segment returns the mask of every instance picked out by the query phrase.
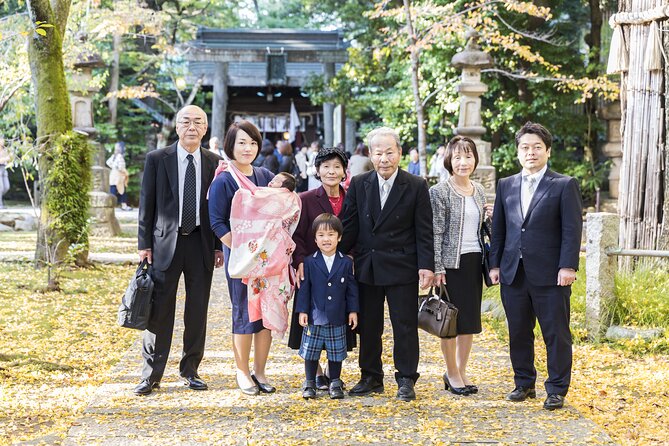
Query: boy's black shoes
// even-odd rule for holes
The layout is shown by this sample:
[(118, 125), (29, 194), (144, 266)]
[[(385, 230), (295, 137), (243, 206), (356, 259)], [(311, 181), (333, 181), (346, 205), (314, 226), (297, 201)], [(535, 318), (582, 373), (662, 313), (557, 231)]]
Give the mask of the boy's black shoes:
[(329, 389), (329, 394), (331, 399), (340, 399), (344, 398), (343, 382), (339, 379), (333, 379), (330, 384)]
[(303, 390), (302, 395), (303, 398), (308, 399), (316, 398), (317, 395), (316, 390), (316, 385), (315, 381), (307, 380), (306, 380), (303, 385), (302, 390)]

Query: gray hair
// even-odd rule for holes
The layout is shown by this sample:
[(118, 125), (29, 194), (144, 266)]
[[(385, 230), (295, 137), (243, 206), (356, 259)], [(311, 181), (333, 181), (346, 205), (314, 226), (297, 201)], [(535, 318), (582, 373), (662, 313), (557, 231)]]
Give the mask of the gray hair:
[(195, 110), (201, 113), (205, 123), (208, 124), (207, 114), (205, 113), (203, 109), (195, 105), (186, 105), (177, 112), (175, 121), (180, 121), (181, 117), (182, 117), (183, 113), (189, 110)]
[(398, 133), (394, 129), (387, 127), (380, 127), (375, 129), (374, 129), (367, 134), (367, 140), (368, 146), (372, 151), (372, 142), (375, 137), (380, 136), (389, 136), (393, 137), (396, 143), (396, 146), (400, 153), (402, 152), (400, 140)]

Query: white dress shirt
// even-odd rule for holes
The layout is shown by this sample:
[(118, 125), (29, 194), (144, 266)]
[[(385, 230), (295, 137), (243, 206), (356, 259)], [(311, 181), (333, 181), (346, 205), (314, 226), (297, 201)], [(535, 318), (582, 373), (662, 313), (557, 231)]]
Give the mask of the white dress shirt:
[(323, 253), (322, 252), (325, 263), (329, 274), (331, 271), (334, 261), (336, 255), (336, 251), (332, 256), (327, 256)]
[[(387, 181), (382, 176), (377, 173), (377, 177), (378, 181), (380, 197), (381, 208), (383, 208), (391, 190), (393, 186), (395, 180), (398, 174), (399, 169), (397, 169), (390, 177)], [(387, 193), (384, 198), (383, 184), (388, 184), (387, 189)]]
[[(183, 148), (180, 144), (177, 144), (177, 155), (179, 194), (179, 226), (181, 226), (183, 207), (183, 194), (186, 170), (188, 165), (188, 161), (187, 157), (190, 153)], [(196, 226), (200, 226), (200, 211), (201, 181), (201, 149), (199, 148), (194, 152), (192, 153), (195, 170), (196, 180), (196, 198), (197, 202), (196, 209)]]
[[(521, 176), (521, 200), (523, 217), (525, 217), (529, 208), (532, 198), (533, 194), (536, 190), (547, 169), (547, 164), (540, 171), (533, 174), (530, 174), (524, 170), (522, 171)], [(529, 189), (530, 183), (529, 178), (535, 180), (533, 185), (534, 189), (531, 193)]]

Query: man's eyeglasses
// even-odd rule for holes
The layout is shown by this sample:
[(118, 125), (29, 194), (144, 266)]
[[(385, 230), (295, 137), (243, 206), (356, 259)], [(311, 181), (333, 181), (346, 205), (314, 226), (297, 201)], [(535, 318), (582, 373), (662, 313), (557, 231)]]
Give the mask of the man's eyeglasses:
[(182, 120), (177, 122), (179, 123), (178, 124), (182, 126), (187, 128), (193, 125), (196, 127), (202, 127), (206, 122), (202, 120)]

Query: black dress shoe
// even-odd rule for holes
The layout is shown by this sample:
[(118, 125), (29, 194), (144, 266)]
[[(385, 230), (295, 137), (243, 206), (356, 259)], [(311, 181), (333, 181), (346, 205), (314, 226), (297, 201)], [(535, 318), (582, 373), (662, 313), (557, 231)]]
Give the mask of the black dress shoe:
[(157, 381), (153, 381), (149, 379), (144, 379), (134, 388), (133, 392), (137, 395), (141, 395), (143, 396), (151, 394), (154, 389), (158, 389), (160, 387), (160, 383)]
[(397, 378), (398, 387), (397, 398), (402, 401), (411, 401), (416, 399), (416, 394), (414, 390), (414, 381), (410, 378)]
[(315, 381), (307, 380), (303, 383), (302, 391), (303, 389), (302, 396), (305, 399), (311, 399), (316, 398), (317, 395), (316, 390), (316, 385)]
[(265, 393), (272, 393), (276, 392), (276, 388), (270, 384), (268, 383), (262, 383), (257, 379), (255, 375), (252, 374), (251, 376), (253, 380), (257, 386), (260, 392)]
[(548, 394), (548, 395), (543, 405), (544, 409), (549, 410), (561, 409), (564, 405), (564, 401), (565, 397), (561, 395), (557, 394)]
[(191, 375), (193, 376), (183, 377), (184, 383), (189, 389), (194, 390), (207, 390), (208, 388), (207, 384), (197, 375)]
[(241, 387), (241, 386), (237, 377), (236, 378), (236, 382), (239, 389), (243, 394), (251, 396), (255, 396), (259, 394), (259, 389), (257, 385), (255, 385), (245, 388)]
[(456, 395), (465, 396), (469, 395), (472, 393), (470, 389), (466, 386), (462, 387), (454, 387), (450, 384), (447, 373), (444, 373), (443, 378), (445, 389), (446, 390)]
[(469, 390), (470, 394), (474, 394), (478, 393), (479, 389), (476, 385), (466, 385), (465, 387)]
[(330, 384), (329, 389), (329, 395), (331, 399), (343, 399), (344, 395), (343, 382), (339, 379), (333, 379)]
[(315, 377), (316, 388), (319, 390), (328, 390), (329, 388), (330, 381), (328, 377), (324, 375), (320, 375)]
[(372, 393), (383, 393), (384, 389), (383, 382), (376, 379), (376, 378), (368, 376), (361, 379), (349, 392), (349, 396), (364, 396), (368, 395)]
[(506, 399), (510, 401), (519, 402), (523, 401), (528, 398), (536, 398), (536, 393), (535, 388), (521, 386), (517, 386), (514, 390), (507, 395)]

